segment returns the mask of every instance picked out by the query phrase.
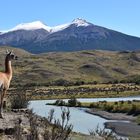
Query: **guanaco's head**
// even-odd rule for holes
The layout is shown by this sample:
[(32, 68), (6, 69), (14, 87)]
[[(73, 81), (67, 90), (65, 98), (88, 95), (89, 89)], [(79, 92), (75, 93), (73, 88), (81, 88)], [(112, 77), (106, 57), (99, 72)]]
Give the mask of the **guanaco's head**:
[(10, 60), (8, 61), (13, 60), (17, 60), (19, 58), (12, 52), (14, 51), (8, 51), (7, 49), (6, 54), (6, 59)]

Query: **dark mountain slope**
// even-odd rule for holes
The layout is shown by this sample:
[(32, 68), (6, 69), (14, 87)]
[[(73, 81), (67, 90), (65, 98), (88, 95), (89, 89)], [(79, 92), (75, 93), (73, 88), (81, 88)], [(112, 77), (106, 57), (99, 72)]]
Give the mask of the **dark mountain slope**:
[[(91, 50), (97, 49), (104, 50), (108, 50), (119, 51), (128, 50), (132, 51), (136, 50), (140, 50), (140, 38), (132, 36), (127, 35), (119, 32), (108, 29), (103, 27), (97, 26), (86, 21), (81, 19), (77, 19), (77, 20), (69, 24), (64, 26), (63, 28), (59, 28), (56, 30), (54, 30), (56, 27), (49, 30), (43, 29), (43, 27), (40, 27), (40, 29), (22, 29), (12, 31), (5, 33), (0, 34), (0, 45), (10, 45), (18, 48), (22, 48), (33, 53), (39, 53), (57, 51), (70, 51)], [(46, 27), (49, 28), (51, 27)]]

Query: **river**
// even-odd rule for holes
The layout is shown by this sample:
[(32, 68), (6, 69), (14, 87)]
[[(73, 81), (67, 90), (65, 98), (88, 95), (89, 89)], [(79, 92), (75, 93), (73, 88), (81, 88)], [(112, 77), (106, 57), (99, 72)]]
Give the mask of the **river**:
[[(99, 128), (103, 128), (105, 122), (110, 121), (98, 116), (89, 114), (84, 111), (84, 109), (80, 108), (71, 107), (70, 109), (69, 107), (71, 117), (70, 119), (70, 123), (74, 126), (73, 131), (78, 132), (84, 133), (85, 134), (89, 134), (89, 130), (91, 129), (95, 129), (94, 130), (99, 126)], [(59, 107), (51, 105), (46, 105), (46, 103), (52, 103), (56, 100), (39, 100), (35, 101), (30, 101), (30, 102), (29, 108), (31, 109), (32, 108), (35, 113), (41, 116), (46, 117), (48, 116), (48, 112), (52, 109), (56, 110), (55, 111), (55, 118), (60, 119), (61, 113), (61, 107)], [(91, 102), (106, 101), (119, 101), (136, 100), (140, 100), (140, 96), (131, 97), (115, 98), (81, 98), (77, 99), (78, 101), (83, 102)], [(66, 102), (69, 99), (65, 99)], [(113, 121), (115, 121), (114, 119)]]

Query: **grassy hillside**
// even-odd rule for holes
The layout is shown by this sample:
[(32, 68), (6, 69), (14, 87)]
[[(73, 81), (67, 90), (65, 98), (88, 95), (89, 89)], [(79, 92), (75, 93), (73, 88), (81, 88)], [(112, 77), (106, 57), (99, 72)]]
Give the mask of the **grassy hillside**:
[[(61, 79), (74, 82), (77, 81), (91, 82), (96, 81), (101, 83), (104, 82), (127, 79), (138, 79), (140, 76), (140, 52), (124, 52), (102, 51), (89, 51), (69, 52), (49, 53), (39, 54), (37, 55), (31, 54), (23, 50), (8, 47), (9, 49), (13, 49), (15, 53), (19, 58), (18, 60), (13, 62), (14, 75), (13, 78), (13, 83), (22, 84), (32, 83), (36, 84), (37, 83), (41, 84), (59, 80)], [(5, 51), (7, 47), (0, 47), (0, 71), (4, 70), (4, 61)]]

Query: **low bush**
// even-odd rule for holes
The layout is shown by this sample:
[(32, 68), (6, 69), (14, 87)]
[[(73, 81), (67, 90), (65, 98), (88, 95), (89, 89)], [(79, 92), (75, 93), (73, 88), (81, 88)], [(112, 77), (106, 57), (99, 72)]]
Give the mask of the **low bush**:
[(113, 131), (106, 130), (105, 128), (101, 129), (100, 129), (98, 125), (95, 130), (93, 129), (89, 130), (89, 132), (90, 136), (94, 139), (98, 137), (100, 139), (101, 138), (103, 140), (118, 140), (117, 136), (113, 133)]
[(65, 101), (61, 100), (57, 99), (59, 100), (56, 100), (56, 102), (54, 104), (58, 106), (65, 106), (66, 105)]
[[(15, 140), (40, 140), (40, 136), (41, 136), (41, 140), (66, 140), (70, 139), (70, 135), (72, 131), (73, 127), (70, 123), (69, 125), (70, 116), (70, 112), (68, 108), (68, 110), (62, 108), (61, 119), (56, 119), (54, 116), (54, 110), (50, 110), (48, 118), (43, 118), (42, 123), (41, 125), (41, 123), (36, 115), (31, 111), (29, 114), (29, 132), (25, 135), (23, 135), (23, 131), (21, 123), (23, 121), (19, 119), (18, 121), (19, 122), (15, 124), (15, 132), (14, 136)], [(40, 132), (40, 127), (42, 128)]]
[(77, 105), (77, 101), (76, 98), (72, 98), (68, 100), (68, 106), (73, 107)]
[(18, 93), (15, 95), (11, 96), (10, 103), (11, 101), (11, 109), (16, 109), (27, 108), (29, 104), (29, 99), (26, 95), (26, 93), (24, 93), (20, 92), (22, 93)]

